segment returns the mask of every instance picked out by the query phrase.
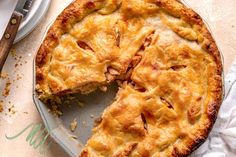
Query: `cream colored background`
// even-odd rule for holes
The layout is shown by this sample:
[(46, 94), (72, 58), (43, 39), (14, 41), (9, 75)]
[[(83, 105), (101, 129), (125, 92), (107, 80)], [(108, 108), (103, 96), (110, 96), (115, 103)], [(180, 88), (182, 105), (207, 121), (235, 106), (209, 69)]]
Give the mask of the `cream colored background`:
[[(32, 76), (33, 58), (39, 46), (42, 37), (48, 25), (71, 0), (52, 0), (52, 2), (48, 12), (34, 31), (23, 40), (14, 46), (17, 54), (22, 56), (22, 61), (27, 61), (27, 63), (23, 63), (15, 73), (14, 71), (15, 67), (14, 66), (16, 62), (10, 54), (2, 71), (9, 72), (11, 80), (15, 79), (18, 74), (25, 74), (21, 80), (15, 82), (11, 87), (10, 95), (6, 98), (0, 97), (0, 99), (5, 101), (5, 111), (0, 114), (0, 157), (39, 157), (43, 156), (48, 157), (68, 157), (55, 142), (49, 152), (45, 155), (41, 155), (28, 144), (25, 140), (27, 133), (15, 140), (10, 141), (5, 138), (5, 134), (12, 135), (16, 133), (32, 122), (41, 122), (41, 120), (32, 99)], [(206, 20), (209, 25), (218, 45), (224, 56), (224, 69), (226, 74), (236, 55), (235, 46), (236, 48), (236, 18), (235, 14), (236, 4), (235, 0), (185, 0), (188, 4)], [(9, 116), (7, 109), (9, 106), (9, 101), (15, 106), (16, 114)], [(0, 82), (0, 89), (2, 90), (6, 83), (2, 80)], [(23, 113), (28, 111), (28, 114)], [(16, 86), (20, 86), (17, 89)]]

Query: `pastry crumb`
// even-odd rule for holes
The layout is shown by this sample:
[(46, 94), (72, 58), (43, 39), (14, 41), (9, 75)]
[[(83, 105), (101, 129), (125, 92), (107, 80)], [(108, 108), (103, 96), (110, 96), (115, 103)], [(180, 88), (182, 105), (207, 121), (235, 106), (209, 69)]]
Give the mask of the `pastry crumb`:
[(101, 123), (102, 119), (101, 117), (97, 118), (96, 118), (94, 122), (94, 126), (97, 126)]
[(60, 109), (58, 105), (52, 105), (52, 109), (51, 107), (50, 112), (51, 112), (55, 115), (57, 116), (61, 116), (62, 115), (62, 111)]
[(79, 101), (78, 103), (79, 107), (83, 107), (85, 104), (83, 102)]
[(16, 80), (18, 80), (22, 79), (22, 75), (21, 77), (19, 73), (18, 75), (17, 73)]
[(70, 128), (72, 132), (74, 132), (77, 126), (77, 121), (75, 117), (72, 122), (70, 124)]
[(1, 80), (2, 79), (6, 80), (5, 86), (2, 92), (2, 96), (5, 97), (7, 97), (10, 93), (10, 87), (12, 83), (11, 82), (10, 77), (9, 79), (9, 74), (5, 72), (4, 72), (0, 73)]
[(90, 118), (94, 118), (94, 115), (92, 114), (91, 113)]
[(16, 53), (16, 49), (12, 49), (11, 48), (10, 53), (12, 56), (12, 57), (16, 57), (17, 56)]
[(15, 106), (13, 104), (12, 106), (8, 108), (8, 112), (12, 115), (14, 115), (16, 112)]
[(3, 107), (3, 101), (1, 99), (0, 104), (0, 113), (3, 112), (4, 108)]
[(7, 80), (4, 90), (3, 88), (2, 96), (7, 97), (10, 93), (10, 89), (11, 83), (10, 79), (7, 79)]
[(8, 78), (9, 74), (5, 72), (2, 72), (0, 76), (3, 80), (4, 79)]
[(73, 139), (78, 139), (78, 137), (73, 135), (73, 136), (70, 137)]

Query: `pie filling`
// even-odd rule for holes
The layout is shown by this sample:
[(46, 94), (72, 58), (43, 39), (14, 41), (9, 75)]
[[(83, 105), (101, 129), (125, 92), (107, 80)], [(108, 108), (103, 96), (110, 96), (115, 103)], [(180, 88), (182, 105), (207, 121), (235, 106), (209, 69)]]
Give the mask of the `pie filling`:
[[(148, 157), (185, 156), (192, 152), (206, 137), (214, 122), (214, 118), (209, 118), (209, 112), (213, 109), (215, 117), (219, 106), (211, 107), (213, 103), (220, 104), (221, 99), (221, 73), (215, 56), (209, 52), (209, 45), (205, 45), (207, 39), (200, 30), (205, 25), (198, 25), (187, 21), (180, 14), (178, 9), (191, 12), (177, 1), (173, 0), (146, 0), (137, 0), (121, 1), (109, 0), (98, 9), (77, 22), (58, 38), (57, 44), (51, 48), (44, 64), (37, 67), (37, 89), (40, 99), (45, 101), (55, 96), (73, 93), (89, 93), (99, 88), (104, 91), (110, 82), (117, 81), (120, 87), (114, 102), (103, 112), (101, 122), (93, 130), (93, 135), (88, 141), (80, 156), (85, 157)], [(83, 5), (90, 8), (96, 7), (96, 3), (92, 1), (75, 1), (75, 7), (78, 2), (80, 8)], [(174, 5), (171, 13), (167, 8), (173, 5)], [(216, 93), (220, 96), (216, 98)]]

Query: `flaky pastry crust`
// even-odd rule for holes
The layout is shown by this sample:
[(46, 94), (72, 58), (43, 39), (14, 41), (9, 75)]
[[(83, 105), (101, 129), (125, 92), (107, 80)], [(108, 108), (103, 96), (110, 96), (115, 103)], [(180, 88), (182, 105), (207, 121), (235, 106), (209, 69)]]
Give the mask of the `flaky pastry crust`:
[(222, 65), (219, 51), (211, 35), (199, 15), (176, 0), (74, 0), (58, 17), (49, 29), (36, 57), (36, 89), (41, 100), (46, 101), (60, 95), (72, 93), (89, 93), (99, 88), (104, 89), (103, 87), (115, 80), (123, 82), (114, 102), (104, 111), (101, 122), (93, 131), (93, 135), (88, 141), (80, 156), (85, 157), (98, 157), (149, 156), (157, 157), (162, 156), (187, 156), (198, 147), (207, 137), (216, 119), (222, 99)]

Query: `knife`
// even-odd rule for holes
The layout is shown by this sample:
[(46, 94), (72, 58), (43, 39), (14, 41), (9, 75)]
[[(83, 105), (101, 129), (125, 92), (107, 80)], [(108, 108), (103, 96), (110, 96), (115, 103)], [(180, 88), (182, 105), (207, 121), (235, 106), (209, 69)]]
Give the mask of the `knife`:
[(12, 15), (10, 19), (7, 27), (1, 40), (0, 41), (0, 71), (1, 73), (4, 64), (11, 48), (13, 44), (15, 38), (19, 27), (22, 19), (23, 18), (26, 16), (30, 9), (34, 0), (19, 0), (17, 4), (16, 8)]

